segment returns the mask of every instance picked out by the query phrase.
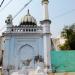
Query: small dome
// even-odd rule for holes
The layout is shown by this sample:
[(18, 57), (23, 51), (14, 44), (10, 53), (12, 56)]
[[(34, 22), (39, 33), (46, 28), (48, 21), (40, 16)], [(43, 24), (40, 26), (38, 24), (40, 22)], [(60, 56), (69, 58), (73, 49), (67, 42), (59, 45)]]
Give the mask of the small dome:
[(36, 19), (32, 16), (30, 15), (29, 10), (28, 11), (27, 15), (23, 16), (21, 20), (20, 25), (37, 25)]

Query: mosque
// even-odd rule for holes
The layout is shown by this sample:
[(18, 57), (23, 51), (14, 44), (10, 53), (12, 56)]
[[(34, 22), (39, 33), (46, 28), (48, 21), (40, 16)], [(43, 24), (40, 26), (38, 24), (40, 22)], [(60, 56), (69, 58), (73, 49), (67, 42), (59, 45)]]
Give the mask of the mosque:
[(3, 69), (4, 75), (9, 75), (9, 71), (12, 72), (10, 71), (15, 71), (19, 69), (23, 68), (23, 66), (27, 66), (32, 69), (35, 69), (37, 67), (38, 63), (38, 60), (40, 64), (41, 62), (41, 66), (43, 62), (45, 64), (43, 65), (51, 70), (51, 59), (50, 52), (52, 48), (51, 41), (51, 35), (50, 28), (51, 20), (49, 18), (48, 9), (48, 5), (49, 1), (47, 0), (42, 0), (43, 12), (43, 19), (44, 20), (40, 21), (40, 26), (37, 25), (37, 23), (36, 19), (32, 16), (31, 15), (29, 11), (29, 9), (26, 15), (21, 18), (21, 22), (18, 24), (20, 25), (14, 26), (12, 21), (13, 19), (11, 15), (8, 16), (5, 22), (7, 27), (7, 29), (3, 34), (5, 40), (4, 43), (4, 47), (3, 62)]

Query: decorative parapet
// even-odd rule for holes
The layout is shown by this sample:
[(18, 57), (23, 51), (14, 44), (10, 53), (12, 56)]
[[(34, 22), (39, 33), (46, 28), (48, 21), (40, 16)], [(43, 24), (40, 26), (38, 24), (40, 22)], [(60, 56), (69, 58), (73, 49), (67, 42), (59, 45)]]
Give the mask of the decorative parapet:
[(33, 27), (25, 27), (13, 26), (14, 27), (9, 27), (9, 30), (11, 31), (7, 31), (3, 33), (5, 34), (10, 33), (43, 33), (43, 28), (41, 26)]

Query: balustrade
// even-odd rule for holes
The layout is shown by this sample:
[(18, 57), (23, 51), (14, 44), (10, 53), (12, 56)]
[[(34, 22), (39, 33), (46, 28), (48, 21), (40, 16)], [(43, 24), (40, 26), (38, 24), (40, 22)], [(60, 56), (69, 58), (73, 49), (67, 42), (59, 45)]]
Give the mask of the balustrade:
[(41, 27), (33, 28), (25, 28), (13, 27), (14, 28), (10, 28), (11, 32), (34, 32), (32, 33), (37, 32), (41, 32), (42, 30), (42, 28)]

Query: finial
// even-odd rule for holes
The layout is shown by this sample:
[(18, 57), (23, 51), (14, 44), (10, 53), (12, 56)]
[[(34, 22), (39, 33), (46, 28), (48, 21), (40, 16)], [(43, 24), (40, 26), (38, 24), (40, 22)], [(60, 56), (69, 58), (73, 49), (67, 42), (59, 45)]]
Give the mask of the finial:
[(47, 0), (41, 0), (44, 1), (49, 1)]
[(29, 13), (29, 8), (28, 10), (28, 15)]
[(50, 1), (48, 0), (42, 0), (42, 4), (44, 2), (46, 2), (46, 3)]
[(30, 15), (29, 10), (28, 8), (28, 13), (26, 14)]

